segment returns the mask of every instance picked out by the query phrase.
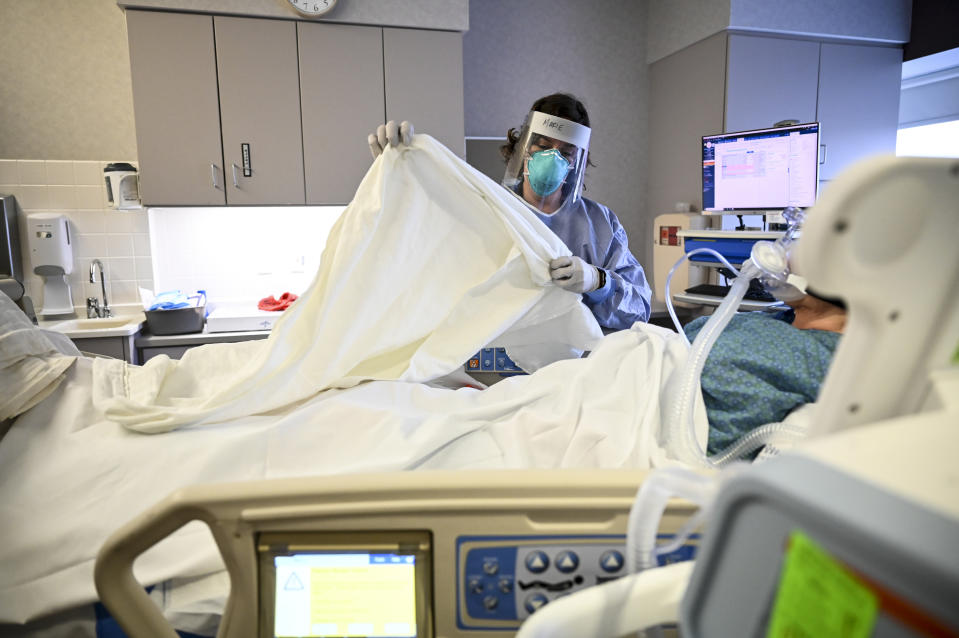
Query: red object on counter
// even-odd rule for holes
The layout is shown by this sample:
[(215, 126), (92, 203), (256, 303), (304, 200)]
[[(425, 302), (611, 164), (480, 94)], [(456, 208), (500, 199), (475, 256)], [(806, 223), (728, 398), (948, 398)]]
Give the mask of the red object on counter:
[(268, 311), (281, 311), (287, 309), (298, 297), (297, 295), (289, 292), (285, 292), (277, 299), (271, 296), (261, 299), (258, 303), (258, 309)]

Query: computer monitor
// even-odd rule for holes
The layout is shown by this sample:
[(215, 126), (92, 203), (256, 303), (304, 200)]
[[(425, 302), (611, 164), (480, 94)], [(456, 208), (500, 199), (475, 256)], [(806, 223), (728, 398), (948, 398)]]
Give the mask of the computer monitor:
[(803, 208), (811, 206), (815, 203), (818, 187), (819, 149), (819, 122), (781, 127), (702, 136), (703, 212), (707, 214), (743, 214), (780, 213), (788, 206)]

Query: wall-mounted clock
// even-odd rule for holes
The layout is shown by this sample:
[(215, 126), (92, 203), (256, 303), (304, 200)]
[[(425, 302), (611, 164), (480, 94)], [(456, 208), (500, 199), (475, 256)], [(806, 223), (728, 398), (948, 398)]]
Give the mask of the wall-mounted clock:
[(308, 17), (318, 17), (324, 15), (335, 7), (337, 0), (288, 0), (291, 6), (301, 14)]

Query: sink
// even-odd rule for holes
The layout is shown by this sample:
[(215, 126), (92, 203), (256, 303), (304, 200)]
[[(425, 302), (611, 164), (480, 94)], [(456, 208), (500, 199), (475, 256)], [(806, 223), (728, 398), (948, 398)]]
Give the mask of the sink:
[(141, 313), (136, 315), (101, 318), (67, 320), (43, 326), (47, 329), (62, 333), (71, 338), (82, 338), (128, 336), (137, 333), (145, 319)]

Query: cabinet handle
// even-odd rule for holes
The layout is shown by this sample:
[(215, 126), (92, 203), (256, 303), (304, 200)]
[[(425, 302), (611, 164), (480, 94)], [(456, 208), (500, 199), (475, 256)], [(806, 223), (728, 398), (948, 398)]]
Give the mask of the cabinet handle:
[(826, 160), (827, 152), (827, 148), (825, 144), (820, 144), (820, 158), (819, 165), (825, 164)]
[(216, 189), (222, 189), (218, 183), (217, 178), (217, 168), (215, 164), (211, 163), (211, 170), (213, 187)]
[(238, 166), (234, 163), (232, 163), (232, 174), (234, 187), (238, 189), (240, 188), (239, 185), (238, 181), (237, 172)]

